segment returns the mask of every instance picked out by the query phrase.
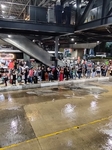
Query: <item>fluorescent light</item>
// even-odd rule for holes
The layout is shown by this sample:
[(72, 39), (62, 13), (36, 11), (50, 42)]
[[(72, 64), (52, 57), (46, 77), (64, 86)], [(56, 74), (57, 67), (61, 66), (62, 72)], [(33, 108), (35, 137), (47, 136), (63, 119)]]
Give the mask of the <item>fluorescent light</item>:
[(74, 40), (74, 38), (71, 38), (72, 43)]
[(5, 11), (2, 11), (2, 13), (5, 13)]
[(3, 9), (7, 7), (3, 4), (1, 4), (1, 8)]
[(97, 43), (100, 43), (100, 41), (97, 41)]
[(77, 4), (74, 4), (74, 7), (77, 8)]
[(9, 39), (11, 36), (12, 35), (8, 35)]

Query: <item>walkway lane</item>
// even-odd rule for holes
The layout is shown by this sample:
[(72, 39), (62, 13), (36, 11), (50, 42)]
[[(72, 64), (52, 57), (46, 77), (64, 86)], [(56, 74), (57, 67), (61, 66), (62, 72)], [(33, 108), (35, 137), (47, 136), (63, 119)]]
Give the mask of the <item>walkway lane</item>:
[[(112, 138), (108, 136), (110, 135), (106, 135), (105, 132), (106, 128), (106, 124), (107, 124), (111, 123), (107, 120), (99, 122), (98, 122), (94, 124), (80, 127), (78, 128), (74, 128), (74, 129), (67, 132), (63, 132), (62, 134), (58, 134), (54, 136), (50, 136), (46, 138), (41, 139), (39, 140), (43, 150), (56, 150), (60, 149), (65, 150), (97, 150), (102, 150), (107, 147), (109, 147), (112, 148), (112, 146), (110, 147), (110, 144), (107, 142)], [(104, 131), (104, 132), (101, 130), (103, 127)]]
[(40, 147), (37, 139), (31, 139), (33, 140), (29, 140), (21, 143), (15, 144), (13, 144), (9, 146), (2, 148), (0, 150), (33, 150), (31, 149), (36, 150), (41, 150), (41, 147)]
[[(36, 138), (33, 138), (19, 144), (15, 144), (1, 149), (0, 150), (32, 150), (30, 149), (37, 150), (94, 150), (100, 150), (107, 149), (112, 150), (111, 140), (112, 141), (111, 135), (112, 127), (112, 113), (111, 109), (112, 103), (112, 91), (111, 93), (112, 86), (111, 82), (92, 82), (84, 85), (82, 84), (82, 89), (77, 89), (73, 88), (72, 90), (66, 90), (63, 92), (63, 86), (59, 87), (59, 89), (53, 96), (53, 90), (51, 87), (47, 88), (48, 87), (41, 89), (45, 92), (42, 96), (37, 95), (34, 100), (32, 95), (26, 98), (25, 102), (22, 108), (25, 110), (26, 117), (29, 121), (32, 128), (35, 134)], [(17, 103), (16, 96), (14, 102)], [(28, 100), (32, 98), (32, 103)], [(26, 104), (26, 99), (28, 101)], [(39, 88), (37, 91), (39, 92)]]
[[(96, 120), (92, 122), (78, 126), (73, 127), (68, 129), (66, 129), (57, 133), (52, 133), (52, 135), (47, 135), (34, 139), (17, 144), (13, 144), (13, 145), (2, 148), (0, 148), (0, 150), (27, 150), (25, 149), (30, 150), (33, 148), (35, 150), (50, 150), (52, 149), (57, 150), (61, 148), (62, 149), (69, 150), (67, 149), (73, 150), (71, 149), (92, 150), (97, 149), (99, 150), (103, 148), (105, 149), (108, 147), (112, 148), (111, 143), (111, 137), (110, 139), (111, 133), (109, 133), (111, 130), (111, 128), (106, 128), (111, 125), (110, 124), (112, 120), (112, 116), (108, 116), (110, 117), (99, 119), (101, 120)], [(107, 136), (106, 134), (107, 132)], [(38, 139), (38, 143), (37, 141)]]
[[(80, 150), (84, 145), (84, 149), (87, 150), (88, 145), (90, 147), (89, 150), (94, 149), (96, 144), (96, 148), (97, 150), (103, 145), (101, 144), (105, 144), (105, 140), (107, 140), (107, 137), (110, 138), (109, 135), (104, 135), (106, 134), (99, 131), (101, 130), (103, 131), (102, 123), (105, 127), (107, 124), (111, 124), (112, 120), (112, 114), (111, 107), (112, 103), (111, 98), (111, 87), (109, 87), (108, 90), (104, 90), (104, 93), (100, 94), (94, 91), (93, 93), (88, 93), (88, 95), (75, 96), (74, 94), (71, 98), (71, 96), (67, 99), (61, 99), (57, 101), (50, 101), (46, 103), (46, 102), (35, 105), (34, 104), (25, 106), (24, 108), (32, 126), (37, 138), (38, 138), (43, 150), (55, 150), (62, 149), (67, 150), (71, 148), (73, 149), (77, 147)], [(83, 140), (87, 144), (83, 145)], [(102, 137), (103, 135), (103, 140), (102, 138), (100, 142), (100, 137)], [(96, 89), (98, 92), (100, 88)], [(82, 145), (78, 143), (81, 141)], [(93, 144), (91, 146), (91, 140)], [(67, 94), (70, 95), (69, 91)], [(108, 129), (108, 130), (112, 130), (112, 129)], [(77, 143), (80, 145), (75, 144)]]

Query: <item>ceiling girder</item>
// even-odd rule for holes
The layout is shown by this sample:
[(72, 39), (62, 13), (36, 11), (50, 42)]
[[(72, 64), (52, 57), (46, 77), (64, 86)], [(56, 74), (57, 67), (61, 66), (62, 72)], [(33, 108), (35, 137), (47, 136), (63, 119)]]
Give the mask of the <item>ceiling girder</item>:
[(95, 0), (90, 0), (86, 7), (84, 12), (81, 16), (79, 20), (78, 25), (79, 25), (83, 24), (88, 15), (88, 14), (92, 8), (95, 2)]
[[(102, 14), (101, 18), (103, 18), (107, 16), (109, 10), (110, 4), (110, 0), (102, 0)], [(108, 19), (103, 20), (105, 19), (101, 19), (101, 25), (105, 23), (106, 23), (106, 20)]]
[(76, 0), (76, 8), (77, 6), (76, 12), (75, 21), (76, 27), (78, 24), (81, 13), (81, 6), (80, 8), (81, 4), (81, 0)]

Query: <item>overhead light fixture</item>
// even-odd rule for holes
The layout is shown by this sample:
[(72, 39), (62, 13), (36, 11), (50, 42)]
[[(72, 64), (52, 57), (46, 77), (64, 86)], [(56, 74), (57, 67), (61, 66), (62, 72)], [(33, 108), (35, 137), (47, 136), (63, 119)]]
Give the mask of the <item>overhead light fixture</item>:
[(7, 7), (3, 4), (1, 4), (1, 8), (3, 9)]
[(74, 7), (77, 8), (77, 4), (74, 4)]
[(100, 41), (97, 41), (97, 43), (100, 43)]
[(9, 38), (11, 38), (11, 35), (8, 35)]
[(6, 11), (2, 11), (3, 15), (5, 12)]
[(74, 38), (71, 38), (71, 41), (74, 42)]
[(77, 44), (77, 42), (74, 43)]

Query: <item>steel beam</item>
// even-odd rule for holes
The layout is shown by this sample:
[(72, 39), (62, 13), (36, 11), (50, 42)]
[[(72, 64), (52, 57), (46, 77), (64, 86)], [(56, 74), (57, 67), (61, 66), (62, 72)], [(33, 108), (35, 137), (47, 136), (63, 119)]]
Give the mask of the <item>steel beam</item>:
[(30, 0), (30, 5), (36, 6), (37, 2), (37, 0)]
[(76, 12), (75, 21), (76, 27), (78, 24), (81, 13), (81, 0), (76, 0)]
[(112, 6), (111, 8), (108, 12), (106, 16), (107, 16), (111, 15), (112, 11)]
[(5, 1), (0, 1), (0, 3), (8, 4), (19, 5), (20, 5), (24, 6), (25, 4), (13, 2), (14, 3)]
[(20, 13), (18, 17), (18, 19), (25, 10), (28, 5), (29, 5), (30, 1), (31, 0), (28, 0), (28, 1)]
[(67, 26), (63, 25), (62, 27), (62, 25), (58, 26), (55, 24), (50, 24), (38, 23), (29, 21), (25, 22), (27, 21), (14, 21), (4, 20), (0, 20), (0, 32), (4, 33), (3, 32), (3, 30), (8, 30), (17, 32), (18, 30), (20, 33), (24, 33), (22, 32), (25, 31), (31, 33), (31, 32), (37, 34), (38, 34), (38, 32), (44, 33), (45, 32), (49, 34), (47, 35), (59, 34), (59, 35), (63, 34), (72, 33), (74, 32), (74, 26)]
[[(93, 21), (92, 21), (81, 25), (77, 27), (76, 33), (77, 32), (81, 31), (84, 30), (82, 31), (86, 30), (93, 29), (97, 27), (101, 27), (101, 20), (102, 19), (98, 19)], [(110, 16), (109, 16), (102, 18), (104, 22), (105, 19), (107, 19), (107, 20), (106, 24), (103, 24), (102, 26), (107, 26), (112, 25), (112, 15)]]
[(37, 0), (35, 0), (34, 5), (35, 6), (37, 6)]
[(61, 5), (65, 5), (63, 4), (68, 0), (61, 0)]
[(84, 12), (79, 20), (79, 24), (78, 22), (79, 25), (83, 24), (88, 15), (88, 14), (92, 8), (95, 2), (95, 0), (90, 0), (86, 7), (85, 11)]
[[(107, 16), (109, 10), (110, 4), (110, 0), (103, 0), (102, 5), (102, 14), (101, 18), (103, 18)], [(106, 20), (102, 19), (101, 20), (101, 25), (105, 23), (106, 23), (107, 20), (105, 19)]]

